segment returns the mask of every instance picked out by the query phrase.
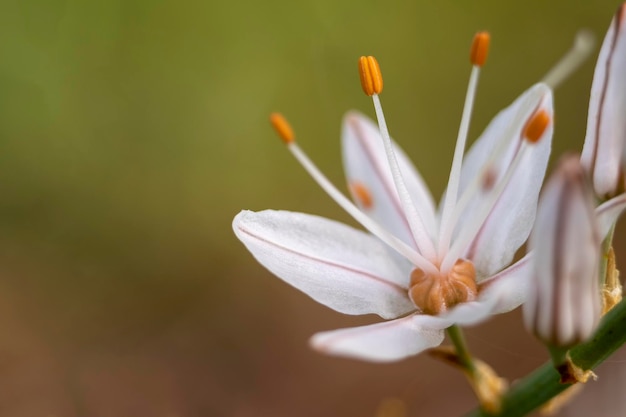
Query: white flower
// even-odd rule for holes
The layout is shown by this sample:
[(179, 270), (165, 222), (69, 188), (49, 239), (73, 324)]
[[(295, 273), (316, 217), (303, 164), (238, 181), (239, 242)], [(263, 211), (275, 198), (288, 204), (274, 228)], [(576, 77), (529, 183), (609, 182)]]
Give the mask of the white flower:
[(540, 339), (555, 346), (572, 346), (589, 338), (595, 329), (601, 316), (601, 306), (600, 281), (598, 276), (600, 245), (601, 241), (598, 230), (591, 189), (577, 155), (570, 155), (563, 158), (547, 183), (540, 199), (536, 222), (529, 239), (529, 251), (533, 253), (528, 296), (523, 307), (525, 326)]
[[(319, 184), (371, 234), (331, 220), (312, 215), (285, 211), (241, 211), (233, 221), (234, 232), (259, 262), (276, 275), (322, 304), (346, 314), (375, 314), (392, 321), (319, 333), (311, 339), (312, 346), (322, 352), (374, 361), (398, 360), (441, 344), (445, 329), (455, 324), (468, 325), (478, 323), (491, 315), (509, 311), (522, 303), (525, 293), (525, 280), (528, 257), (510, 266), (516, 250), (526, 241), (534, 220), (538, 197), (550, 152), (552, 133), (552, 92), (545, 84), (537, 84), (497, 115), (464, 158), (465, 139), (478, 70), (476, 64), (473, 71), (446, 196), (438, 210), (422, 178), (401, 149), (389, 138), (378, 95), (373, 94), (380, 128), (358, 113), (349, 113), (344, 119), (342, 137), (344, 161), (349, 187), (359, 207), (355, 207), (322, 175), (294, 141), (291, 132), (282, 135), (289, 149)], [(275, 126), (286, 131), (283, 121), (275, 116)]]

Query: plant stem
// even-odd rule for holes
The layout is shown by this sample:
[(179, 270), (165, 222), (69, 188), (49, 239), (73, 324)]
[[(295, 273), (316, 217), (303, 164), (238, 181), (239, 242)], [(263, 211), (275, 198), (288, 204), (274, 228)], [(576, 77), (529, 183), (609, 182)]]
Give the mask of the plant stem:
[(550, 353), (550, 354), (552, 361), (554, 367), (557, 368), (564, 363), (565, 363), (568, 350), (567, 348), (558, 347), (554, 346), (547, 346)]
[(462, 331), (457, 325), (453, 325), (447, 329), (447, 333), (455, 348), (460, 364), (468, 370), (472, 374), (475, 370), (475, 366), (466, 344), (464, 338)]
[[(512, 386), (503, 399), (502, 408), (498, 414), (489, 414), (478, 408), (465, 416), (467, 417), (521, 417), (526, 415), (542, 405), (572, 385), (561, 384), (559, 374), (554, 368), (552, 362), (545, 364)], [(605, 315), (593, 339), (570, 350), (571, 361), (584, 370), (591, 370), (601, 363), (626, 342), (626, 304), (623, 300)]]

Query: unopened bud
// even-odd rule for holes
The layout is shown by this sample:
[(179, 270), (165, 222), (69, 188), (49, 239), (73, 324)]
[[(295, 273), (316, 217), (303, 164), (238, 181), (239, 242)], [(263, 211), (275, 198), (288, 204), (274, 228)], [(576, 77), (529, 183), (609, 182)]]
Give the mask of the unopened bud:
[(626, 112), (626, 5), (622, 4), (618, 10), (606, 35), (601, 48), (595, 70), (591, 91), (586, 135), (581, 160), (583, 165), (591, 177), (595, 193), (601, 198), (610, 198), (622, 192), (624, 188), (624, 173), (626, 165), (626, 124), (623, 119)]
[(523, 310), (526, 327), (539, 338), (550, 345), (568, 347), (588, 339), (594, 331), (601, 316), (601, 297), (597, 273), (600, 247), (600, 241), (592, 197), (592, 191), (587, 183), (584, 171), (576, 155), (568, 155), (561, 160), (556, 170), (549, 180), (541, 196), (534, 228), (529, 239), (529, 248), (533, 257), (527, 297)]

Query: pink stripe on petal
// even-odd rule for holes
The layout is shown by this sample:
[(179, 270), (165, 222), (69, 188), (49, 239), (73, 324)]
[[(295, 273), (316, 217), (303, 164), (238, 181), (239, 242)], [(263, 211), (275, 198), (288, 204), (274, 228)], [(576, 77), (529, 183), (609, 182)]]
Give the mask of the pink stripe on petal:
[(406, 287), (410, 265), (397, 263), (389, 254), (385, 245), (373, 236), (336, 222), (316, 216), (284, 211), (268, 211), (258, 212), (243, 211), (233, 220), (233, 228), (237, 236), (260, 263), (284, 281), (299, 289), (320, 303), (346, 314), (378, 314), (384, 318), (394, 318), (410, 312), (415, 308), (408, 298)]

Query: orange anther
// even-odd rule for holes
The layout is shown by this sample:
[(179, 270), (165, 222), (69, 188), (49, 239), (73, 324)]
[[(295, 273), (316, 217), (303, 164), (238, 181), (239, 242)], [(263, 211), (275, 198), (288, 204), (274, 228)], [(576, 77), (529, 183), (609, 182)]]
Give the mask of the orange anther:
[(483, 32), (479, 32), (474, 36), (471, 48), (470, 55), (470, 60), (472, 64), (481, 67), (483, 66), (487, 58), (489, 50), (490, 38), (490, 34), (484, 31)]
[(350, 182), (349, 187), (351, 192), (353, 196), (363, 208), (368, 209), (372, 208), (374, 203), (372, 195), (369, 189), (362, 183), (354, 181), (356, 182)]
[(383, 88), (383, 80), (379, 65), (376, 59), (372, 56), (362, 56), (359, 60), (359, 69), (361, 84), (364, 92), (369, 96), (381, 93)]
[(530, 142), (535, 143), (539, 141), (551, 121), (551, 117), (546, 110), (540, 109), (533, 114), (528, 121), (524, 129), (523, 134), (524, 138)]
[(270, 116), (270, 121), (274, 129), (284, 142), (285, 144), (289, 144), (295, 141), (295, 137), (292, 129), (290, 125), (281, 113), (272, 113)]

